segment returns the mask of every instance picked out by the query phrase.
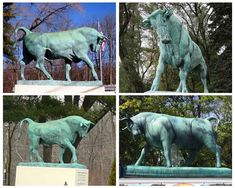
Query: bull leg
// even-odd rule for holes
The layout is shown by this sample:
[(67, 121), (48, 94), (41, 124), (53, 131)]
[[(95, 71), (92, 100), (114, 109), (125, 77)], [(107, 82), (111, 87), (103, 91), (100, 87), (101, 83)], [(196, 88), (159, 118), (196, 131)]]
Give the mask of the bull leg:
[(20, 62), (20, 67), (21, 75), (20, 73), (21, 80), (25, 80), (24, 73), (26, 63), (27, 64), (31, 62), (32, 60), (33, 59), (29, 59), (24, 57), (22, 60), (20, 60), (19, 64)]
[[(188, 90), (186, 84), (187, 75), (187, 71), (186, 71), (181, 68), (180, 69), (179, 75), (180, 79), (180, 86), (182, 87), (181, 90), (182, 93), (188, 93)], [(178, 91), (178, 90), (177, 88), (177, 92), (179, 92), (180, 92), (180, 90)]]
[(162, 127), (160, 133), (160, 139), (162, 144), (163, 152), (164, 150), (164, 155), (167, 167), (171, 167), (172, 166), (171, 155), (171, 148), (173, 140), (175, 136), (171, 122), (166, 118), (162, 117), (164, 118), (158, 118), (157, 125)]
[(181, 92), (182, 88), (182, 84), (180, 80), (180, 82), (179, 85), (176, 91), (177, 92)]
[(38, 161), (40, 162), (44, 162), (42, 158), (40, 157), (39, 152), (39, 146), (33, 146), (33, 148), (32, 152), (35, 156)]
[(72, 161), (73, 163), (77, 163), (78, 162), (76, 154), (76, 150), (74, 146), (69, 142), (71, 141), (66, 141), (65, 143), (68, 148), (69, 148), (72, 153)]
[(21, 59), (20, 64), (21, 76), (21, 80), (25, 80), (24, 73), (25, 66), (25, 62), (22, 60)]
[(34, 147), (33, 152), (39, 162), (44, 162), (42, 158), (40, 157), (38, 149), (40, 148), (35, 149)]
[(171, 167), (172, 166), (171, 155), (171, 146), (168, 140), (169, 139), (166, 139), (162, 141), (163, 151), (164, 149), (164, 155), (166, 162), (167, 167)]
[(216, 144), (215, 138), (211, 138), (211, 136), (207, 136), (209, 137), (204, 139), (207, 141), (205, 144), (214, 154), (215, 152), (216, 158), (216, 167), (219, 168), (221, 167), (221, 148), (220, 146)]
[(53, 80), (52, 76), (48, 73), (44, 66), (44, 57), (42, 56), (37, 58), (36, 68), (37, 68), (43, 72), (46, 76), (48, 79)]
[(59, 160), (61, 164), (64, 164), (63, 157), (65, 150), (65, 148), (61, 147), (60, 147)]
[(216, 145), (216, 167), (219, 168), (221, 167), (221, 147), (218, 145)]
[(145, 146), (142, 150), (140, 156), (137, 161), (136, 160), (135, 166), (139, 166), (142, 162), (144, 158), (145, 157), (147, 152), (149, 151), (150, 147), (149, 145), (145, 145)]
[(157, 67), (156, 74), (151, 87), (150, 91), (158, 91), (160, 86), (160, 82), (161, 76), (164, 71), (165, 67), (163, 60), (162, 61), (160, 56), (160, 60), (159, 63)]
[(42, 158), (40, 157), (39, 152), (39, 139), (41, 138), (37, 137), (34, 137), (29, 140), (31, 140), (31, 144), (32, 152), (35, 156), (38, 161), (40, 162), (44, 162)]
[(33, 149), (31, 145), (29, 147), (29, 158), (30, 162), (33, 162)]
[(68, 63), (66, 63), (66, 79), (67, 81), (71, 81), (70, 76), (71, 65)]
[(209, 92), (207, 86), (207, 82), (206, 78), (207, 74), (207, 67), (204, 61), (204, 59), (202, 65), (201, 63), (200, 71), (200, 75), (202, 83), (204, 87), (204, 93), (208, 93)]
[(92, 76), (94, 80), (99, 80), (98, 77), (98, 76), (95, 70), (94, 66), (92, 62), (89, 58), (87, 54), (83, 53), (79, 53), (73, 52), (76, 54), (77, 58), (82, 60), (87, 64), (90, 69), (92, 73)]

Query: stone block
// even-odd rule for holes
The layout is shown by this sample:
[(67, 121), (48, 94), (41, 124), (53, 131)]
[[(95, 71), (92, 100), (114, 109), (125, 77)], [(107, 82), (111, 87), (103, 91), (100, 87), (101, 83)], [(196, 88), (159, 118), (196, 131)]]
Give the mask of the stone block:
[(51, 185), (62, 186), (66, 185), (71, 186), (87, 186), (88, 184), (88, 169), (83, 165), (77, 164), (79, 165), (73, 164), (67, 164), (43, 163), (36, 163), (32, 164), (28, 163), (20, 163), (17, 165), (16, 172), (16, 176), (15, 185)]
[(68, 81), (48, 80), (18, 80), (16, 86), (15, 84), (14, 92), (18, 94), (39, 94), (43, 93), (50, 94), (62, 94), (60, 93), (74, 95), (72, 94), (93, 93), (95, 94), (100, 93), (105, 93), (105, 88), (101, 81)]

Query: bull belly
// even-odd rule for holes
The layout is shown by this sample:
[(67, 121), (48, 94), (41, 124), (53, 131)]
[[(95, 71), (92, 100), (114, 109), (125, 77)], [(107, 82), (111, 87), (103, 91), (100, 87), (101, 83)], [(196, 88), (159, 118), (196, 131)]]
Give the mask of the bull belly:
[(155, 139), (154, 138), (150, 139), (146, 140), (146, 141), (148, 144), (149, 145), (153, 147), (160, 148), (162, 148), (162, 144), (160, 140), (159, 139)]
[(74, 58), (74, 54), (73, 54), (72, 50), (68, 50), (60, 51), (52, 52), (49, 50), (47, 50), (45, 56), (47, 59), (52, 60), (58, 59), (62, 59), (66, 58), (72, 60)]
[[(40, 143), (46, 145), (46, 146), (50, 146), (56, 144), (62, 146), (64, 146), (64, 140), (63, 139), (59, 137), (47, 138), (43, 137), (45, 138), (41, 138)], [(72, 142), (72, 140), (69, 141)]]
[(179, 139), (181, 140), (177, 140), (173, 143), (178, 147), (176, 148), (183, 149), (187, 149), (185, 150), (190, 149), (188, 150), (196, 149), (200, 149), (201, 147), (201, 143), (195, 140), (189, 139), (184, 139), (186, 140), (182, 139)]

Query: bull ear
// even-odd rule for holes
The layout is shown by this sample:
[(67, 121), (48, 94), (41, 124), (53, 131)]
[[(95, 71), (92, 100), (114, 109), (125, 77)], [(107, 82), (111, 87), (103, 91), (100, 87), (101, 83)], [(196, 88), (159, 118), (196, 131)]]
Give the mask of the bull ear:
[(87, 128), (91, 126), (94, 126), (96, 124), (92, 122), (88, 122), (90, 123), (81, 123), (81, 127), (86, 127)]
[(169, 18), (170, 18), (170, 17), (173, 13), (173, 9), (164, 9), (163, 12), (164, 10), (163, 15), (163, 16), (165, 20)]
[(91, 126), (95, 126), (95, 123), (91, 122), (90, 123)]

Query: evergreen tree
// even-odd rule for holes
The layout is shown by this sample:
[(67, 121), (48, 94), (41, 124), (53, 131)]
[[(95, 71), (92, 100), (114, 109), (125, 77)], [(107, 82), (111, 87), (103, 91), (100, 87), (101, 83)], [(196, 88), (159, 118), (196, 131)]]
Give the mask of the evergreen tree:
[(228, 92), (232, 92), (232, 81), (231, 83), (232, 77), (232, 3), (210, 3), (209, 6), (213, 8), (213, 12), (210, 18), (211, 23), (209, 25), (209, 35), (211, 42), (211, 48), (216, 52), (216, 56), (214, 56), (213, 60), (214, 62), (211, 68), (215, 71), (213, 73), (216, 78), (213, 84), (216, 89), (217, 92), (221, 92), (225, 91)]

